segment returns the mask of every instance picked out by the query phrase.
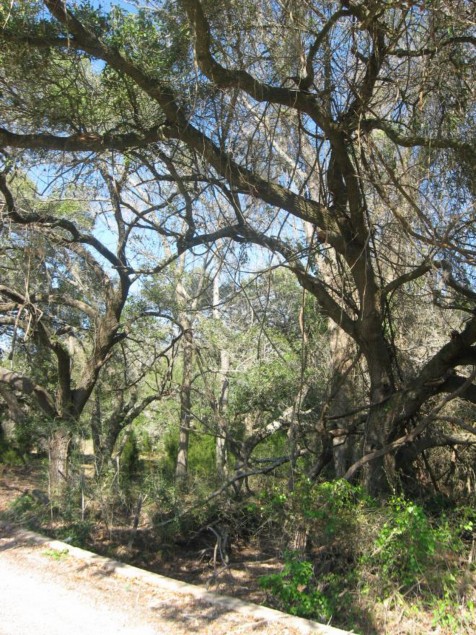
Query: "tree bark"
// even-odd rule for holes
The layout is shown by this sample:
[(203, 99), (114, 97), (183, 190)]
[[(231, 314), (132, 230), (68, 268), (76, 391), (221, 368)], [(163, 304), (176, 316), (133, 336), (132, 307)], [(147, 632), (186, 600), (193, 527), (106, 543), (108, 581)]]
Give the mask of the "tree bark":
[(184, 332), (183, 339), (183, 360), (182, 379), (180, 395), (180, 417), (179, 440), (176, 468), (176, 477), (183, 481), (188, 476), (188, 460), (189, 442), (191, 418), (191, 405), (192, 401), (191, 396), (192, 385), (193, 345), (193, 333), (191, 327), (191, 322), (188, 317), (182, 315), (181, 324)]
[(48, 440), (49, 466), (48, 464), (49, 487), (50, 501), (60, 500), (68, 486), (68, 470), (69, 448), (71, 440), (71, 436), (68, 427), (64, 426), (53, 431)]
[(220, 368), (221, 392), (218, 407), (218, 427), (216, 439), (216, 467), (218, 479), (226, 478), (227, 474), (227, 450), (226, 441), (227, 431), (226, 412), (228, 404), (229, 380), (228, 381), (229, 365), (229, 355), (227, 350), (223, 349), (220, 352), (221, 363)]
[[(352, 385), (348, 375), (353, 365), (352, 355), (353, 343), (347, 334), (335, 324), (329, 320), (331, 368), (331, 376), (329, 390), (329, 405), (328, 416), (339, 416), (351, 411), (354, 406)], [(342, 478), (348, 466), (350, 447), (346, 437), (342, 439), (338, 437), (333, 439), (332, 448), (334, 471), (337, 478)], [(339, 428), (345, 428), (347, 423), (345, 419), (339, 419)]]

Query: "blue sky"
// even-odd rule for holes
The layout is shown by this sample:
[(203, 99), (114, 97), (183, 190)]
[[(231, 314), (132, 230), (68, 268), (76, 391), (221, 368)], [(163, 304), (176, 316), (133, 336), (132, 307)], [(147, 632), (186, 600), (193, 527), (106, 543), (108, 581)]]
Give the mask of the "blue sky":
[(95, 0), (91, 3), (95, 6), (101, 6), (101, 8), (107, 11), (113, 6), (118, 6), (125, 9), (131, 10), (135, 8), (133, 3), (127, 0)]

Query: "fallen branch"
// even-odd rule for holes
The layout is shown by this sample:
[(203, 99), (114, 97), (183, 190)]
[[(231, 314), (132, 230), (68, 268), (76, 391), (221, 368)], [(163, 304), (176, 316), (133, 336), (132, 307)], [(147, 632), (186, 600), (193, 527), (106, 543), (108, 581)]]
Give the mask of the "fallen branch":
[(301, 450), (295, 455), (282, 457), (269, 466), (244, 472), (238, 471), (232, 477), (225, 481), (223, 485), (203, 500), (200, 501), (191, 506), (187, 509), (177, 514), (172, 518), (166, 520), (156, 525), (158, 527), (166, 526), (174, 521), (187, 515), (197, 508), (202, 507), (221, 494), (232, 485), (238, 481), (245, 479), (251, 476), (267, 474), (293, 459), (298, 458), (306, 454), (308, 450)]

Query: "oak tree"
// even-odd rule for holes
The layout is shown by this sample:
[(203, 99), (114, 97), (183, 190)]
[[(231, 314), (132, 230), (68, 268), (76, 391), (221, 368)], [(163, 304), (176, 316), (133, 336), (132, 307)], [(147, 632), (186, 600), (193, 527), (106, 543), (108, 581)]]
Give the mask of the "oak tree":
[[(319, 309), (348, 338), (359, 357), (366, 394), (346, 428), (361, 432), (360, 456), (344, 473), (348, 479), (363, 467), (369, 490), (380, 491), (395, 477), (394, 454), (436, 425), (436, 415), (456, 396), (474, 402), (476, 390), (468, 367), (476, 362), (476, 327), (474, 277), (474, 53), (476, 41), (470, 0), (306, 1), (268, 2), (184, 0), (153, 0), (131, 13), (117, 7), (106, 14), (85, 1), (1, 2), (2, 50), (0, 147), (58, 161), (67, 154), (79, 162), (110, 153), (122, 161), (141, 160), (158, 188), (167, 178), (179, 184), (181, 250), (224, 239), (264, 246), (294, 273), (302, 287), (318, 301)], [(425, 356), (410, 360), (400, 344), (405, 325), (398, 300), (406, 294), (423, 294), (438, 312), (459, 310), (459, 327), (436, 347), (429, 332)], [(165, 220), (155, 228), (177, 238), (177, 228)], [(320, 435), (328, 436), (330, 423), (323, 411)], [(5, 191), (5, 208), (10, 218), (17, 214)], [(140, 218), (147, 224), (147, 209)]]

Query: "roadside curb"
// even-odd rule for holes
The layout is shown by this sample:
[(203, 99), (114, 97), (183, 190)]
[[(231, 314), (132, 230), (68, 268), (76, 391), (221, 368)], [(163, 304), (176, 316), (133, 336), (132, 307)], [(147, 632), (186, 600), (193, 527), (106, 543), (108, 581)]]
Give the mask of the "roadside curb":
[(141, 569), (70, 545), (65, 542), (54, 540), (33, 532), (21, 529), (10, 529), (7, 524), (0, 523), (0, 530), (4, 530), (14, 537), (36, 545), (44, 545), (59, 551), (66, 551), (74, 558), (100, 566), (109, 573), (128, 579), (135, 579), (159, 589), (186, 595), (191, 595), (196, 599), (211, 605), (251, 617), (269, 622), (296, 629), (303, 635), (350, 635), (350, 632), (301, 618), (291, 616), (282, 612), (228, 596), (208, 591), (200, 587)]

